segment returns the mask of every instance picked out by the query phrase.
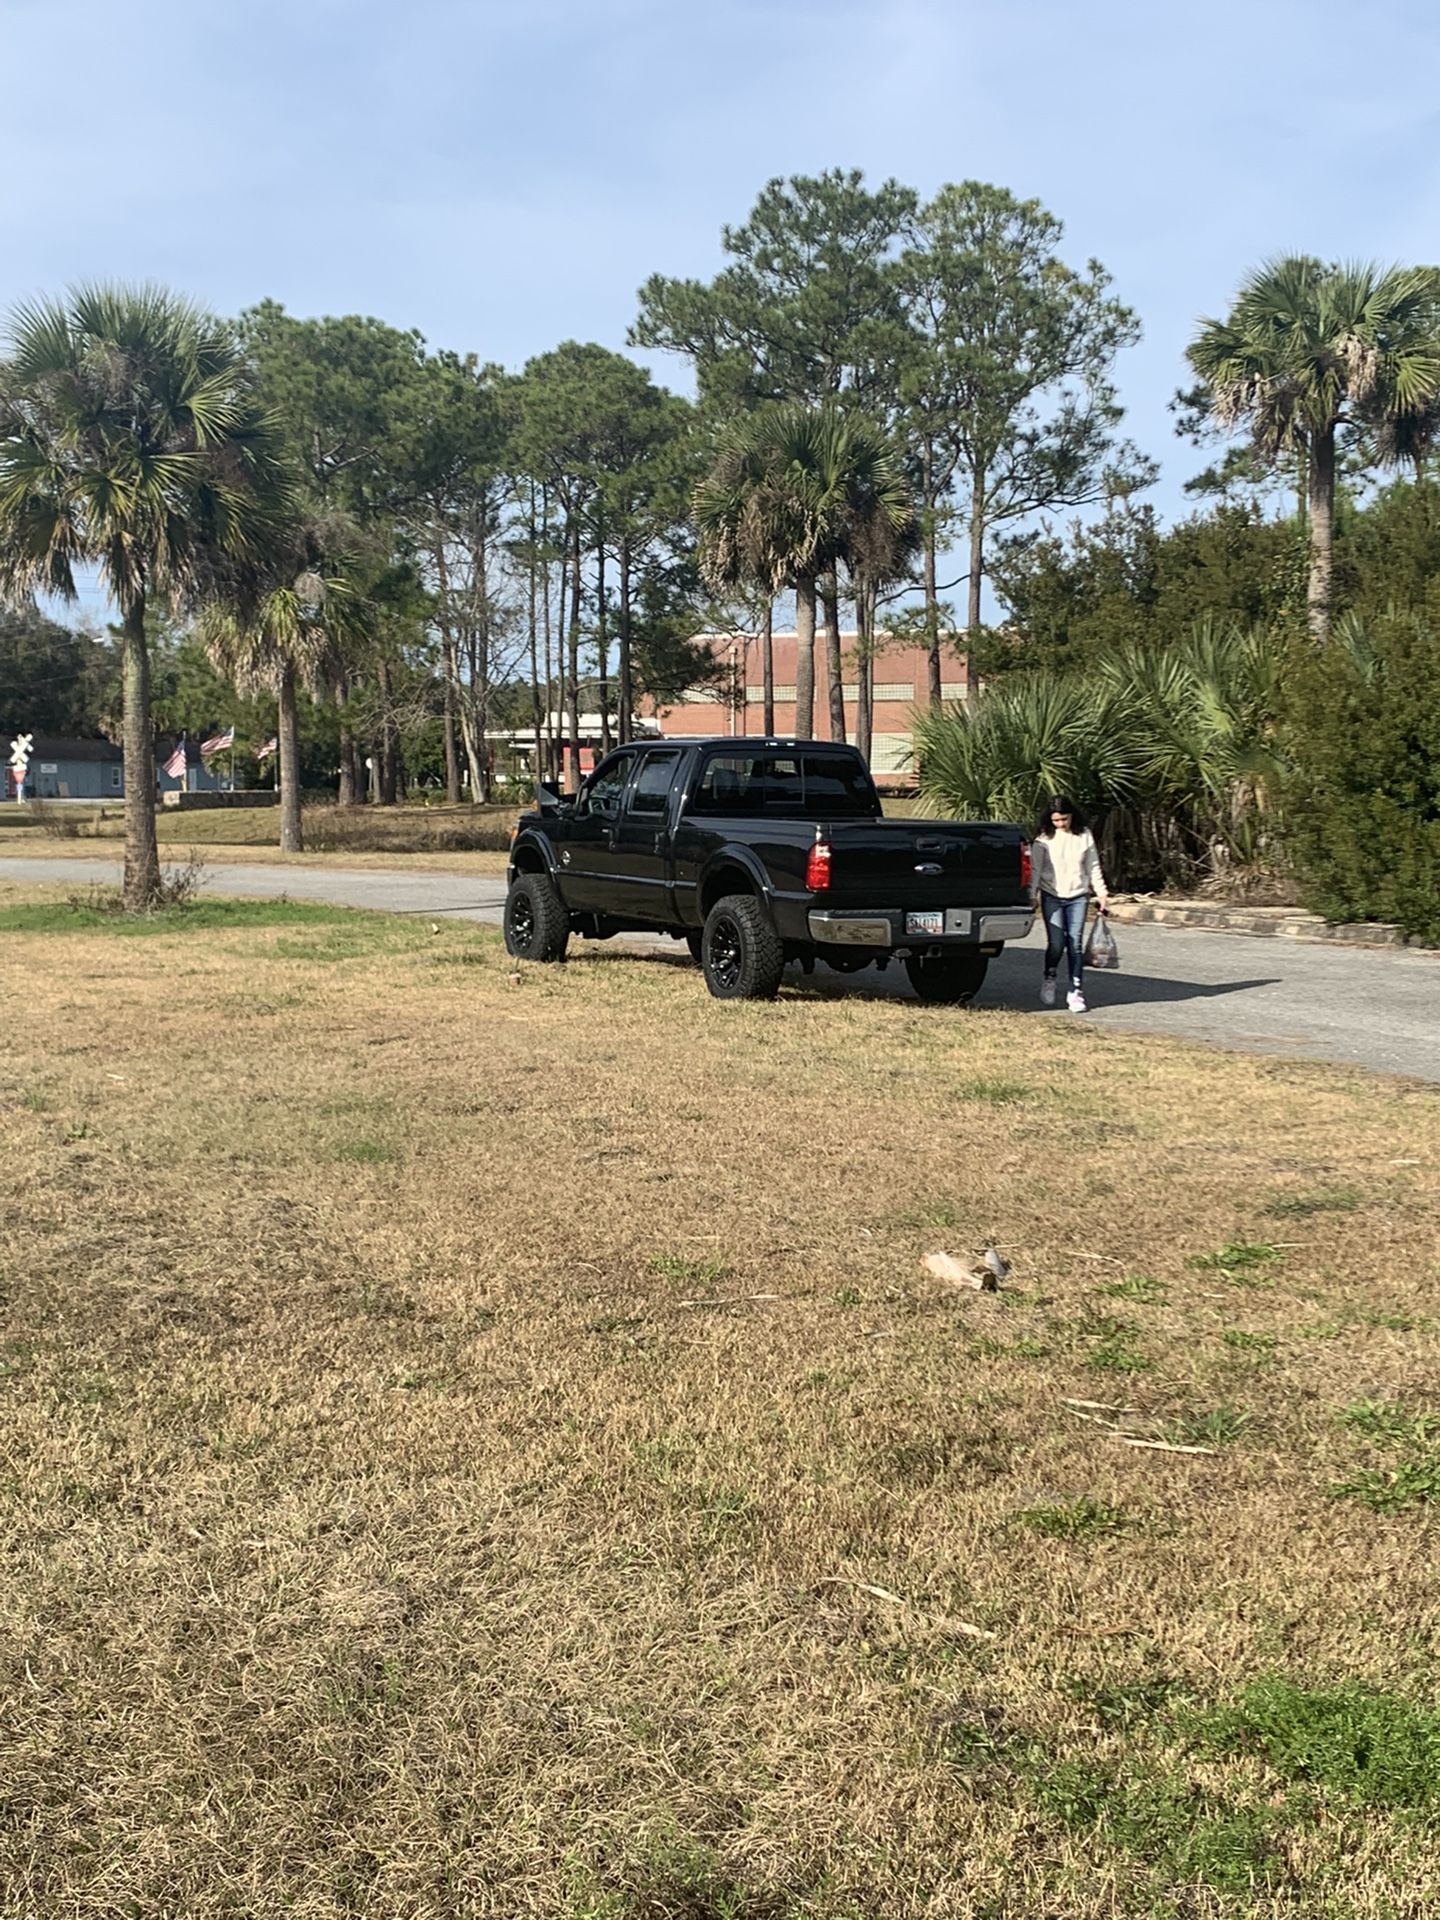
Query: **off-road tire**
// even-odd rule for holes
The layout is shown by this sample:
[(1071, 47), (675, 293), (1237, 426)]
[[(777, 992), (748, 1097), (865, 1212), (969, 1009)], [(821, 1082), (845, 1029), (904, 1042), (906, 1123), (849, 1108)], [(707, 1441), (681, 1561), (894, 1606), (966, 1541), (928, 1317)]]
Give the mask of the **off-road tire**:
[(507, 894), (504, 910), (504, 934), (506, 949), (513, 957), (538, 962), (557, 962), (564, 959), (569, 939), (568, 915), (553, 881), (545, 873), (522, 873), (516, 877)]
[(778, 991), (784, 967), (784, 946), (759, 901), (749, 895), (729, 895), (717, 902), (706, 918), (702, 941), (701, 963), (709, 993), (722, 1000), (772, 1000)]
[(919, 998), (927, 1003), (960, 1006), (968, 1005), (984, 983), (988, 967), (988, 957), (981, 955), (950, 953), (929, 958), (913, 956), (906, 959), (905, 968), (912, 987)]

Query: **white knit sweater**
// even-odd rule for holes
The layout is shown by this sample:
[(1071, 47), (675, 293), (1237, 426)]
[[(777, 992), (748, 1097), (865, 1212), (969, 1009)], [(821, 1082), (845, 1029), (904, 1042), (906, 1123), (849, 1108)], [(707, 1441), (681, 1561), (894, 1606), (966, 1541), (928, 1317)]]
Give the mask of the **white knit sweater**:
[(1032, 886), (1036, 897), (1043, 893), (1064, 899), (1095, 893), (1103, 899), (1109, 894), (1093, 835), (1087, 830), (1079, 833), (1057, 828), (1050, 836), (1038, 835), (1032, 844)]

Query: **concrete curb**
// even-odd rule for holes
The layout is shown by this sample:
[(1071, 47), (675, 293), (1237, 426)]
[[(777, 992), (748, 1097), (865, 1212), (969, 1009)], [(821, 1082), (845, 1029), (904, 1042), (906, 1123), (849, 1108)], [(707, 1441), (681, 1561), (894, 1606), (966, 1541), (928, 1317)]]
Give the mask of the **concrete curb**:
[(1269, 936), (1316, 943), (1440, 953), (1416, 937), (1406, 935), (1399, 926), (1387, 923), (1329, 924), (1316, 914), (1294, 907), (1231, 906), (1204, 901), (1156, 898), (1112, 899), (1110, 916), (1120, 924), (1150, 924), (1255, 936)]

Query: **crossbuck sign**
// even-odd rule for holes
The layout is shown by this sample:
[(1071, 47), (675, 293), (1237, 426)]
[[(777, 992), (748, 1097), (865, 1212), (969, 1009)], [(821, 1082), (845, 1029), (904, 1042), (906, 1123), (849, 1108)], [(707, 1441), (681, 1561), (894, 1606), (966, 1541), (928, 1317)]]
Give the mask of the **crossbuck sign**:
[(14, 779), (16, 800), (20, 803), (23, 799), (29, 760), (34, 738), (33, 734), (23, 733), (12, 739), (9, 764)]

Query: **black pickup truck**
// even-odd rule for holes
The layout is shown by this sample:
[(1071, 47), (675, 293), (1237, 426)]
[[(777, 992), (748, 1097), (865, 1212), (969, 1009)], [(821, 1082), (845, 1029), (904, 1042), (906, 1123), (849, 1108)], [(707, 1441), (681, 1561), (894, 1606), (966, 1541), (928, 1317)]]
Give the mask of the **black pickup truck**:
[(504, 922), (507, 949), (519, 959), (559, 961), (573, 932), (596, 939), (643, 929), (685, 940), (701, 965), (711, 994), (723, 999), (773, 999), (788, 961), (812, 969), (817, 958), (842, 972), (901, 959), (918, 995), (928, 1001), (964, 1005), (974, 996), (1003, 941), (1024, 937), (1032, 922), (1028, 842), (1018, 826), (885, 817), (865, 762), (854, 748), (807, 741), (747, 737), (635, 742), (607, 756), (570, 801), (542, 789), (538, 810), (522, 816), (513, 836)]

